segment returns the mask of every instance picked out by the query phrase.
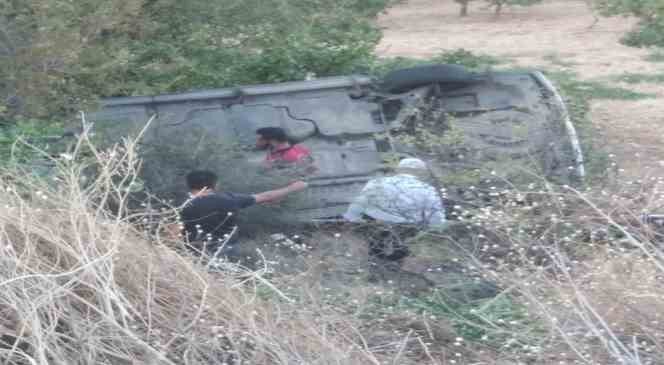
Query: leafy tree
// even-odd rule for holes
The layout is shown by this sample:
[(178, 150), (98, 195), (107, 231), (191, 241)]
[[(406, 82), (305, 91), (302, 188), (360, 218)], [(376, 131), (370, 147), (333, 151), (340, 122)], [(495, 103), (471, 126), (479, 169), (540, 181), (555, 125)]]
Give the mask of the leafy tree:
[(0, 89), (5, 99), (4, 104), (19, 114), (28, 114), (36, 116), (57, 115), (68, 112), (74, 105), (84, 105), (91, 100), (90, 89), (86, 90), (76, 79), (79, 75), (88, 73), (98, 75), (117, 74), (116, 70), (122, 67), (121, 59), (127, 55), (126, 45), (119, 42), (106, 44), (109, 32), (130, 34), (139, 22), (140, 0), (121, 0), (110, 2), (95, 0), (68, 1), (64, 0), (0, 0), (0, 9), (3, 38), (0, 43), (0, 77), (3, 81)]
[(346, 73), (372, 60), (372, 52), (380, 34), (369, 19), (386, 6), (388, 0), (218, 0), (214, 1), (200, 0), (0, 0), (0, 105), (5, 113), (0, 117), (6, 121), (21, 115), (32, 117), (49, 118), (69, 115), (72, 111), (89, 106), (99, 97), (150, 94), (229, 86), (233, 84), (284, 81), (304, 78), (307, 73), (314, 73), (321, 76)]

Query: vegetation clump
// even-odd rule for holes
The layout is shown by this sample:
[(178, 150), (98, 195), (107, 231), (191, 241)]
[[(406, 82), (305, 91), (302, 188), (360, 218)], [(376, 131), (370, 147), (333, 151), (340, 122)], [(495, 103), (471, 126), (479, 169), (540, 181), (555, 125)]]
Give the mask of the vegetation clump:
[(67, 116), (95, 102), (98, 97), (144, 95), (246, 84), (285, 81), (304, 79), (309, 73), (321, 76), (344, 74), (369, 61), (380, 34), (370, 20), (375, 14), (386, 6), (386, 0), (332, 2), (315, 0), (263, 1), (169, 1), (123, 0), (112, 4), (102, 1), (31, 0), (27, 1), (1, 0), (0, 5), (0, 22), (7, 25), (0, 37), (0, 108), (6, 121), (14, 120), (16, 116), (41, 117)]
[(620, 15), (637, 17), (640, 21), (636, 29), (623, 38), (623, 42), (628, 45), (637, 47), (660, 46), (664, 46), (664, 7), (660, 0), (595, 0), (594, 4), (601, 14), (605, 16), (611, 16)]

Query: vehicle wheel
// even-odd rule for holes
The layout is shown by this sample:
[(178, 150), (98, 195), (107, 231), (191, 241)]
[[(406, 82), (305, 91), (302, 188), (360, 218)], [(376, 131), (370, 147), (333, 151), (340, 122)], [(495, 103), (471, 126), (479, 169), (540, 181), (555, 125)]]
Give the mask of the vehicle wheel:
[(420, 86), (435, 83), (448, 83), (464, 85), (478, 81), (478, 76), (467, 71), (463, 66), (455, 65), (442, 64), (440, 65), (430, 65), (408, 68), (395, 71), (388, 73), (383, 79), (382, 88), (391, 93), (401, 93)]

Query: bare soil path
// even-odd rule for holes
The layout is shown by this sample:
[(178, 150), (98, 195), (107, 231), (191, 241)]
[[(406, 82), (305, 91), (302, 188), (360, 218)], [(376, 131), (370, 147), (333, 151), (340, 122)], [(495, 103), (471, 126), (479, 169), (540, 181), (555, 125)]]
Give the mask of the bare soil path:
[[(664, 73), (664, 63), (647, 62), (648, 50), (627, 47), (619, 43), (620, 38), (636, 24), (634, 19), (620, 17), (602, 18), (591, 29), (594, 19), (586, 3), (578, 0), (546, 0), (541, 4), (529, 7), (508, 9), (498, 18), (480, 1), (471, 3), (470, 16), (463, 18), (458, 17), (459, 6), (452, 0), (407, 0), (389, 9), (378, 19), (379, 24), (384, 30), (384, 36), (377, 49), (378, 55), (424, 58), (436, 55), (442, 51), (463, 48), (471, 51), (510, 59), (515, 66), (574, 71), (583, 79), (616, 82), (611, 78), (627, 73)], [(591, 107), (591, 116), (598, 132), (604, 137), (626, 177), (637, 178), (646, 173), (646, 166), (664, 172), (664, 84), (621, 85), (632, 90), (656, 94), (657, 98), (637, 100), (594, 100)]]

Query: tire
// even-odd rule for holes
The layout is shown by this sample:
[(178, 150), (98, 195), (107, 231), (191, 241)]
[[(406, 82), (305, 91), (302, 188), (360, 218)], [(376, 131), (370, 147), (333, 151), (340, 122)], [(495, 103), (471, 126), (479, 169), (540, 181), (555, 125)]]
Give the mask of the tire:
[(383, 79), (382, 88), (391, 93), (402, 93), (414, 88), (434, 83), (469, 84), (479, 80), (478, 76), (467, 71), (463, 66), (457, 65), (439, 64), (441, 65), (430, 65), (408, 68), (395, 71), (387, 74)]

